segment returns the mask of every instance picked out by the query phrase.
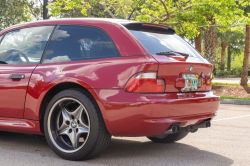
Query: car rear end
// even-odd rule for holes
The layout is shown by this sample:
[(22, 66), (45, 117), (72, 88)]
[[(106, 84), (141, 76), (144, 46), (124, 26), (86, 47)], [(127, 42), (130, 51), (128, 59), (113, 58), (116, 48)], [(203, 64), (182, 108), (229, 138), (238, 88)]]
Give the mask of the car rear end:
[[(160, 135), (169, 130), (174, 126), (177, 126), (178, 130), (185, 130), (193, 132), (200, 128), (210, 127), (210, 122), (216, 115), (219, 105), (220, 98), (211, 92), (212, 78), (212, 65), (206, 60), (189, 44), (176, 34), (174, 30), (168, 27), (152, 24), (134, 22), (130, 23), (122, 23), (133, 36), (137, 40), (138, 44), (146, 50), (154, 59), (158, 63), (158, 67), (157, 71), (145, 71), (134, 73), (128, 80), (125, 87), (114, 95), (104, 101), (110, 105), (103, 107), (107, 110), (108, 119), (106, 123), (108, 129), (112, 135), (121, 136), (145, 136)], [(100, 99), (105, 92), (99, 93), (97, 89)], [(120, 105), (115, 108), (113, 105)]]

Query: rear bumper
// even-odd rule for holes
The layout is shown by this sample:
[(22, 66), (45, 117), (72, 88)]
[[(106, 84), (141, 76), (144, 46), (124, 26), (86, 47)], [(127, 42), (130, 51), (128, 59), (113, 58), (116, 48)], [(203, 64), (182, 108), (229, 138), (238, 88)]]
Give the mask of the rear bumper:
[(128, 93), (121, 89), (91, 89), (90, 91), (95, 97), (102, 112), (107, 129), (113, 136), (140, 136), (161, 135), (172, 123), (180, 123), (180, 127), (183, 127), (197, 124), (209, 118), (213, 119), (217, 110), (218, 110), (220, 98), (211, 92), (174, 93), (154, 94), (146, 94)]

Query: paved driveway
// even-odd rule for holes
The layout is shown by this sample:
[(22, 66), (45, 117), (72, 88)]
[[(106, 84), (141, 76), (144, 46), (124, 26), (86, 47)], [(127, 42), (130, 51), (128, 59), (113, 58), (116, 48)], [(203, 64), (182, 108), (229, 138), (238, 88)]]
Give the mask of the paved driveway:
[(70, 166), (75, 165), (84, 166), (113, 165), (124, 166), (122, 165), (155, 166), (159, 166), (174, 165), (178, 166), (183, 165), (215, 165), (213, 166), (222, 165), (239, 165), (250, 166), (250, 129), (249, 125), (250, 119), (250, 106), (234, 105), (224, 105), (226, 104), (220, 106), (218, 115), (212, 123), (212, 127), (208, 129), (201, 129), (196, 133), (191, 133), (185, 138), (177, 143), (167, 144), (159, 144), (150, 142), (147, 138), (143, 137), (133, 138), (113, 138), (109, 146), (105, 152), (98, 157), (91, 160), (76, 162), (64, 160), (56, 156), (48, 146), (44, 137), (36, 137), (32, 135), (3, 132), (0, 132), (0, 165), (51, 165)]
[[(227, 83), (240, 83), (241, 78), (214, 78), (212, 82)], [(249, 77), (248, 79), (248, 83), (250, 83), (249, 79), (250, 79)]]

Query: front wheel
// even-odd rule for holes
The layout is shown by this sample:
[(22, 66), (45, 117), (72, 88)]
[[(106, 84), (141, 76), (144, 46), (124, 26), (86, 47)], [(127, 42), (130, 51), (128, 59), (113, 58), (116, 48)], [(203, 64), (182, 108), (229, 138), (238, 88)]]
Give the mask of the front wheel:
[(92, 97), (89, 93), (80, 89), (71, 89), (62, 91), (52, 98), (46, 110), (44, 120), (44, 127), (46, 139), (49, 145), (56, 154), (61, 157), (68, 160), (82, 160), (91, 158), (97, 155), (101, 152), (106, 149), (111, 138), (111, 136), (107, 130), (105, 125), (100, 111), (96, 103)]
[(159, 143), (170, 143), (181, 140), (182, 139), (186, 136), (188, 136), (186, 135), (190, 132), (184, 131), (174, 134), (169, 134), (164, 137), (158, 137), (156, 136), (152, 137), (148, 136), (147, 138), (154, 142)]

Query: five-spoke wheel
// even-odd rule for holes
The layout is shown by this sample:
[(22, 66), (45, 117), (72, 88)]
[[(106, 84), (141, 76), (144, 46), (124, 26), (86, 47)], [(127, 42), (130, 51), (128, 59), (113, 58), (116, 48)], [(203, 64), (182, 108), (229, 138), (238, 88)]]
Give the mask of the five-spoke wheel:
[(74, 89), (70, 89), (61, 92), (54, 96), (50, 102), (45, 113), (44, 123), (45, 135), (48, 143), (55, 153), (61, 157), (70, 160), (81, 160), (91, 158), (95, 156), (102, 151), (107, 147), (111, 136), (108, 132), (105, 125), (100, 111), (97, 105), (92, 96), (86, 91)]
[(48, 118), (50, 119), (48, 126), (50, 126), (49, 129), (49, 133), (50, 137), (55, 145), (63, 151), (68, 152), (73, 152), (85, 144), (84, 143), (88, 139), (89, 131), (89, 125), (90, 123), (88, 114), (84, 106), (80, 102), (73, 98), (62, 98), (55, 103), (51, 109), (57, 111), (51, 111)]

